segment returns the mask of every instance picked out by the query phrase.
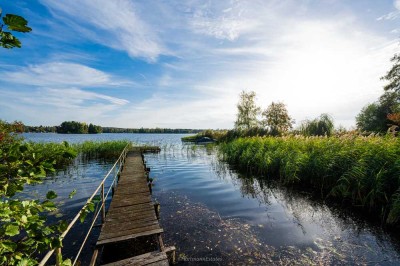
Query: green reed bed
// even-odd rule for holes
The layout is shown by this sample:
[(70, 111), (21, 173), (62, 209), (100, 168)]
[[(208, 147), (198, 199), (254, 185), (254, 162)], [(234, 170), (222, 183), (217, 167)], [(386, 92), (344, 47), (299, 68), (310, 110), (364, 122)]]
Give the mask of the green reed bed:
[(115, 140), (113, 141), (87, 141), (80, 143), (74, 144), (72, 145), (73, 149), (77, 151), (80, 155), (87, 159), (98, 158), (114, 158), (119, 156), (123, 150), (127, 145), (131, 145), (131, 142), (127, 140)]
[(127, 140), (117, 140), (113, 141), (86, 141), (81, 143), (71, 144), (67, 142), (57, 143), (38, 143), (32, 142), (28, 143), (37, 158), (52, 158), (55, 162), (55, 167), (60, 168), (64, 167), (71, 163), (72, 159), (78, 155), (84, 159), (116, 159), (120, 155), (122, 151), (127, 145), (131, 145), (131, 142)]
[(383, 222), (390, 224), (399, 224), (400, 212), (400, 139), (393, 137), (378, 137), (374, 136), (366, 137), (355, 136), (341, 137), (310, 137), (290, 136), (288, 137), (266, 137), (240, 138), (220, 145), (220, 149), (223, 159), (241, 169), (272, 178), (277, 178), (283, 183), (312, 189), (323, 197), (360, 207), (373, 213), (380, 213)]

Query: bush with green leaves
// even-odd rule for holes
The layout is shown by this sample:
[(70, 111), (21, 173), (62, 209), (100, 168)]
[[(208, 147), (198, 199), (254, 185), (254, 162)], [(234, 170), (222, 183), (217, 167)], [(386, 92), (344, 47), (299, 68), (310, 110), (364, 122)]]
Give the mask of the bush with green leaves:
[(0, 120), (0, 237), (0, 265), (34, 265), (37, 263), (35, 256), (39, 253), (45, 252), (51, 249), (61, 247), (62, 243), (60, 236), (67, 226), (67, 222), (60, 220), (57, 224), (49, 225), (46, 221), (46, 214), (56, 210), (57, 208), (53, 201), (57, 196), (56, 192), (50, 191), (46, 194), (46, 199), (22, 200), (14, 197), (15, 195), (23, 190), (25, 185), (36, 184), (42, 182), (47, 175), (55, 171), (55, 167), (61, 158), (66, 161), (73, 159), (77, 153), (69, 147), (67, 143), (58, 144), (53, 150), (44, 150), (38, 145), (24, 141), (17, 133), (24, 126), (20, 123), (9, 124)]

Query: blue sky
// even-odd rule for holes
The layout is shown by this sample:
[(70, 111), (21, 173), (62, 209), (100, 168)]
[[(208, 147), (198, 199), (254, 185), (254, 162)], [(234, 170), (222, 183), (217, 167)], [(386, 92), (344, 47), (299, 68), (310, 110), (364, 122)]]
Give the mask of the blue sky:
[(113, 0), (26, 1), (0, 1), (3, 12), (23, 15), (33, 29), (32, 33), (18, 35), (23, 44), (22, 49), (0, 50), (0, 119), (9, 121), (20, 120), (29, 125), (57, 125), (66, 120), (90, 122), (104, 126), (130, 127), (209, 128), (232, 128), (237, 112), (238, 95), (243, 90), (254, 90), (257, 94), (257, 103), (264, 109), (273, 101), (283, 101), (297, 124), (306, 119), (311, 119), (323, 113), (332, 115), (336, 123), (350, 128), (355, 125), (355, 117), (363, 106), (378, 99), (384, 83), (380, 78), (391, 67), (390, 58), (399, 51), (400, 21), (400, 1), (384, 0), (310, 0), (196, 1), (151, 0), (147, 1)]

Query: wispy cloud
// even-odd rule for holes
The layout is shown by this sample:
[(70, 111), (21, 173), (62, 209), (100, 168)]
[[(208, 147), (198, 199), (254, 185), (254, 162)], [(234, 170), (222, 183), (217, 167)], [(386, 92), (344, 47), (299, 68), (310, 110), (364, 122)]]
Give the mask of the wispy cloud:
[(155, 61), (158, 56), (167, 52), (156, 33), (138, 14), (140, 12), (131, 1), (125, 0), (106, 1), (94, 0), (87, 0), (79, 1), (75, 0), (69, 1), (63, 1), (41, 0), (41, 3), (48, 7), (52, 11), (53, 15), (80, 33), (86, 38), (90, 38), (95, 41), (115, 49), (125, 51), (132, 57), (144, 58), (150, 61)]
[(63, 121), (68, 120), (89, 121), (101, 124), (105, 121), (101, 121), (109, 112), (117, 110), (124, 106), (130, 104), (127, 100), (98, 93), (85, 91), (77, 88), (66, 88), (62, 89), (54, 88), (40, 88), (27, 91), (22, 90), (14, 91), (10, 91), (6, 89), (0, 88), (0, 92), (2, 96), (0, 99), (0, 110), (13, 113), (13, 120), (17, 119), (24, 120), (28, 117), (30, 123), (53, 125), (57, 125)]
[(13, 71), (4, 71), (0, 77), (0, 80), (6, 81), (18, 84), (22, 84), (38, 86), (69, 87), (72, 86), (84, 87), (115, 86), (132, 85), (132, 82), (124, 79), (119, 79), (99, 70), (83, 65), (75, 63), (59, 62), (52, 62), (38, 65), (32, 65), (25, 67), (20, 67)]
[(246, 16), (246, 3), (239, 1), (235, 2), (223, 2), (218, 5), (212, 5), (211, 3), (200, 5), (193, 11), (193, 16), (190, 20), (191, 27), (194, 32), (211, 36), (220, 39), (226, 39), (230, 41), (234, 41), (242, 34), (249, 30), (253, 29), (260, 24), (255, 20)]
[(382, 16), (377, 18), (377, 20), (394, 20), (400, 17), (400, 0), (394, 0), (393, 3), (393, 5), (396, 10)]

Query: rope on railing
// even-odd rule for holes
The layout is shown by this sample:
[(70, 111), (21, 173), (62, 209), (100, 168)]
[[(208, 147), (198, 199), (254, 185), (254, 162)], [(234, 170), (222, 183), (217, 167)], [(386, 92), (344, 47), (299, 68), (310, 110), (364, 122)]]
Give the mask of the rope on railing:
[[(75, 225), (76, 221), (80, 218), (81, 215), (88, 203), (90, 203), (99, 191), (101, 188), (101, 200), (102, 204), (98, 210), (87, 233), (76, 256), (72, 265), (75, 265), (91, 232), (98, 217), (101, 211), (102, 213), (102, 223), (106, 222), (105, 221), (105, 202), (114, 184), (123, 164), (130, 145), (128, 144), (121, 153), (119, 157), (112, 167), (105, 176), (96, 189), (86, 202), (85, 204), (73, 219), (70, 223), (65, 231), (61, 234), (60, 239), (62, 240), (67, 235), (71, 228)], [(56, 248), (58, 249), (53, 249), (48, 252), (44, 257), (39, 264), (39, 266), (44, 266), (45, 264), (50, 258), (54, 252), (61, 253), (61, 248)], [(104, 194), (104, 186), (105, 182), (108, 178), (112, 172), (114, 170), (114, 175), (113, 180), (106, 194)], [(59, 263), (57, 260), (57, 266)], [(118, 172), (117, 169), (117, 164), (118, 166)]]

